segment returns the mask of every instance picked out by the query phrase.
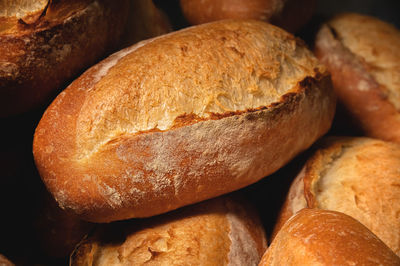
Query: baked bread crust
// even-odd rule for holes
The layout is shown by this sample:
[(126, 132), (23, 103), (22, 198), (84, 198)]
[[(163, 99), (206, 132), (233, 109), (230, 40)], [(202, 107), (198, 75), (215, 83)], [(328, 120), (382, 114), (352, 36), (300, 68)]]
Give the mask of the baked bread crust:
[(180, 0), (182, 11), (185, 17), (192, 25), (196, 25), (213, 21), (225, 19), (256, 19), (271, 23), (291, 32), (295, 32), (303, 26), (310, 19), (314, 12), (316, 5), (316, 0), (205, 0), (201, 1), (193, 0)]
[(101, 222), (154, 215), (233, 191), (255, 182), (280, 168), (297, 154), (307, 148), (329, 129), (334, 112), (335, 100), (328, 75), (302, 43), (281, 29), (259, 21), (220, 21), (190, 28), (141, 43), (116, 53), (89, 70), (60, 94), (47, 110), (36, 129), (33, 148), (36, 164), (43, 180), (62, 208), (71, 210), (89, 221)]
[(230, 197), (222, 197), (193, 205), (162, 215), (146, 219), (125, 221), (99, 226), (96, 231), (78, 245), (71, 256), (70, 265), (141, 265), (145, 264), (154, 265), (257, 265), (267, 246), (265, 235), (262, 225), (252, 207), (240, 198)]
[(267, 21), (273, 16), (281, 12), (287, 0), (250, 0), (246, 1), (240, 0), (209, 0), (204, 1), (180, 0), (180, 4), (183, 12), (188, 21), (193, 25), (195, 25), (223, 19), (255, 19)]
[(1, 254), (0, 255), (0, 265), (5, 266), (14, 266), (15, 264), (10, 261), (4, 256)]
[(315, 46), (316, 55), (327, 67), (331, 73), (334, 87), (339, 99), (354, 118), (367, 136), (400, 143), (400, 53), (398, 48), (400, 44), (400, 32), (394, 26), (372, 17), (350, 13), (338, 16), (322, 27), (317, 35)]
[(329, 138), (321, 144), (322, 148), (315, 153), (307, 162), (302, 171), (296, 178), (291, 187), (277, 223), (273, 236), (277, 234), (287, 219), (302, 208), (318, 208), (342, 212), (353, 217), (359, 221), (375, 234), (398, 255), (400, 255), (400, 218), (398, 214), (400, 210), (400, 194), (398, 168), (400, 161), (400, 147), (396, 144), (368, 138), (351, 138), (341, 137), (339, 138)]
[(109, 0), (78, 0), (73, 1), (38, 1), (33, 5), (33, 1), (5, 1), (0, 13), (0, 118), (20, 113), (31, 109), (47, 101), (68, 81), (89, 66), (95, 63), (99, 58), (119, 45), (120, 37), (124, 30), (129, 8), (127, 0), (117, 2)]
[(400, 258), (391, 250), (377, 237), (363, 225), (353, 218), (342, 213), (332, 211), (313, 209), (303, 209), (286, 222), (275, 238), (260, 262), (260, 266), (271, 265), (400, 265)]

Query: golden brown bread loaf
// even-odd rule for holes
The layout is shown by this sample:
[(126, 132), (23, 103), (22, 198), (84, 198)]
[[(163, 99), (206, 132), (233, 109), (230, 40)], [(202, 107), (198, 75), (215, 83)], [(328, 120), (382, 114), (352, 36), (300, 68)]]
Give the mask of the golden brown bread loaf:
[(128, 16), (128, 0), (118, 1), (102, 0), (46, 1), (20, 0), (16, 1), (0, 1), (0, 118), (23, 112), (42, 104), (70, 79), (89, 66), (95, 63), (105, 52), (109, 52), (118, 45)]
[(5, 257), (1, 254), (0, 255), (0, 266), (14, 266), (15, 264), (10, 261)]
[(329, 129), (335, 108), (335, 101), (328, 74), (302, 42), (277, 27), (258, 21), (237, 21), (229, 20), (196, 26), (143, 42), (114, 54), (85, 73), (58, 96), (44, 114), (36, 130), (33, 147), (36, 164), (43, 180), (62, 208), (73, 211), (88, 221), (103, 222), (138, 217), (147, 217), (233, 191), (255, 182), (278, 169), (311, 144)]
[(338, 211), (351, 216), (359, 221), (375, 234), (398, 255), (400, 255), (400, 178), (399, 173), (400, 167), (400, 146), (396, 144), (367, 138), (329, 138), (323, 143), (323, 147), (314, 154), (308, 161), (301, 172), (292, 184), (274, 234), (276, 234), (287, 219), (302, 208), (317, 208)]
[(70, 265), (74, 266), (83, 265), (192, 265), (257, 265), (267, 246), (264, 231), (258, 217), (251, 207), (243, 202), (243, 199), (225, 197), (211, 200), (183, 208), (173, 212), (147, 219), (118, 222), (101, 226), (90, 236), (79, 244), (71, 256)]
[(343, 14), (335, 18), (322, 27), (317, 36), (315, 48), (317, 57), (325, 64), (331, 73), (334, 87), (339, 99), (359, 124), (366, 135), (373, 137), (391, 141), (400, 142), (400, 117), (399, 113), (400, 103), (400, 49), (400, 31), (391, 25), (372, 17), (355, 14)]
[(193, 25), (195, 25), (223, 19), (256, 19), (264, 21), (270, 21), (274, 24), (287, 30), (293, 32), (300, 28), (309, 20), (312, 15), (316, 5), (316, 0), (204, 0), (200, 1), (196, 0), (180, 0), (182, 11), (186, 19)]
[(342, 213), (332, 211), (313, 209), (303, 209), (286, 222), (275, 238), (260, 262), (259, 266), (285, 265), (287, 266), (294, 265), (379, 265), (400, 265), (400, 258), (391, 250), (377, 237), (363, 225), (353, 218)]

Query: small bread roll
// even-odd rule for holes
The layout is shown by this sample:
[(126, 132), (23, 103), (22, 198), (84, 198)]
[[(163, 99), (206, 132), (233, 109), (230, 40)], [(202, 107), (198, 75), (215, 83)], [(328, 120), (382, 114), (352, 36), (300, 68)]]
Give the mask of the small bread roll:
[(331, 73), (334, 87), (339, 99), (354, 118), (367, 136), (400, 143), (400, 48), (400, 31), (391, 25), (372, 17), (355, 14), (343, 14), (326, 23), (318, 33), (315, 46), (316, 55), (327, 67)]
[(44, 114), (35, 132), (33, 148), (36, 165), (44, 182), (62, 208), (73, 211), (81, 217), (93, 222), (106, 222), (137, 217), (148, 217), (236, 190), (255, 182), (277, 170), (310, 145), (329, 129), (335, 109), (335, 100), (328, 74), (302, 42), (277, 27), (259, 21), (227, 20), (196, 26), (143, 42), (114, 54), (86, 72), (57, 97)]
[(215, 199), (185, 208), (163, 215), (141, 220), (132, 220), (102, 225), (88, 238), (81, 242), (71, 256), (70, 266), (87, 265), (205, 265), (257, 265), (266, 248), (266, 240), (264, 231), (258, 217), (251, 207), (243, 202), (243, 199), (237, 199), (226, 197)]
[(14, 115), (31, 109), (49, 100), (61, 86), (83, 70), (96, 62), (105, 52), (109, 52), (117, 47), (127, 19), (129, 6), (128, 0), (115, 2), (110, 0), (46, 1), (35, 1), (20, 0), (16, 1), (0, 1), (0, 117)]
[(268, 21), (291, 32), (294, 32), (303, 26), (311, 17), (316, 5), (316, 0), (201, 0), (180, 0), (182, 11), (187, 20), (193, 25), (195, 25), (223, 19), (256, 19), (264, 21)]
[(274, 234), (278, 232), (283, 223), (299, 210), (303, 208), (317, 208), (342, 212), (355, 218), (367, 227), (398, 255), (400, 254), (400, 146), (396, 144), (368, 138), (342, 138), (330, 138), (323, 143), (323, 148), (317, 151), (308, 161), (301, 172), (292, 184)]
[(15, 264), (10, 261), (4, 256), (1, 253), (0, 256), (0, 266), (14, 266)]
[(363, 225), (356, 220), (342, 213), (332, 211), (313, 209), (303, 209), (285, 223), (262, 258), (259, 266), (304, 265), (384, 265), (391, 266), (400, 265), (400, 258), (391, 250), (377, 237)]

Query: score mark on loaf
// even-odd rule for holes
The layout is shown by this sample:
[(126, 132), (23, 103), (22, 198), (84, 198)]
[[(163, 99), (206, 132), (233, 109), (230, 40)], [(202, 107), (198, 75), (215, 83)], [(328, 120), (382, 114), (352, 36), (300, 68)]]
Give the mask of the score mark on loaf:
[(34, 141), (35, 161), (43, 180), (62, 208), (73, 211), (85, 219), (97, 222), (105, 222), (136, 217), (147, 217), (233, 191), (255, 182), (278, 169), (311, 144), (329, 129), (334, 112), (335, 102), (329, 76), (313, 55), (298, 39), (278, 28), (262, 22), (241, 20), (227, 20), (192, 27), (140, 43), (116, 53), (87, 71), (58, 96), (45, 113), (36, 130)]

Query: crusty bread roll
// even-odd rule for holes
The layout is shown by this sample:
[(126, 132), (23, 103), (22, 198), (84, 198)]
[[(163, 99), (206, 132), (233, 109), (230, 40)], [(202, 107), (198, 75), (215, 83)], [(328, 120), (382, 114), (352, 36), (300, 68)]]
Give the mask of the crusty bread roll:
[(377, 19), (367, 16), (355, 14), (343, 14), (326, 23), (318, 33), (315, 47), (316, 55), (328, 68), (332, 75), (333, 84), (339, 99), (359, 124), (366, 135), (373, 137), (391, 141), (400, 142), (400, 49), (400, 33), (395, 27)]
[(186, 207), (173, 212), (147, 219), (118, 222), (101, 226), (89, 237), (80, 243), (71, 256), (70, 265), (74, 266), (83, 265), (225, 265), (257, 265), (266, 248), (266, 240), (264, 231), (258, 217), (251, 207), (240, 200), (229, 197), (223, 197)]
[(363, 225), (356, 220), (342, 213), (332, 211), (313, 209), (303, 209), (286, 222), (275, 238), (260, 262), (259, 266), (275, 265), (279, 266), (284, 265), (288, 266), (293, 265), (388, 265), (400, 265), (400, 258), (391, 250), (377, 237)]
[(316, 5), (316, 0), (204, 0), (200, 1), (196, 0), (180, 0), (182, 11), (186, 19), (193, 25), (195, 25), (223, 19), (256, 19), (264, 21), (272, 21), (272, 23), (292, 32), (296, 31), (308, 21), (312, 15)]
[(127, 19), (129, 6), (128, 0), (117, 1), (107, 0), (44, 1), (22, 0), (0, 2), (0, 117), (17, 114), (38, 106), (48, 100), (65, 82), (74, 77), (83, 70), (96, 62), (105, 52), (109, 52), (118, 45)]
[(14, 266), (15, 264), (10, 261), (5, 257), (1, 254), (0, 255), (0, 266)]
[(400, 255), (400, 178), (399, 174), (400, 156), (400, 146), (396, 144), (368, 138), (329, 138), (322, 144), (323, 148), (317, 151), (308, 161), (292, 185), (289, 192), (276, 229), (275, 234), (287, 219), (300, 209), (307, 207), (339, 211), (351, 216), (358, 220), (375, 234), (398, 255)]
[(88, 221), (105, 222), (136, 217), (148, 217), (236, 190), (252, 183), (277, 170), (328, 130), (334, 113), (335, 101), (328, 74), (302, 42), (277, 27), (258, 21), (236, 21), (230, 20), (201, 25), (143, 42), (114, 54), (89, 70), (62, 92), (46, 111), (36, 130), (33, 147), (36, 164), (43, 180), (62, 208), (73, 211)]

